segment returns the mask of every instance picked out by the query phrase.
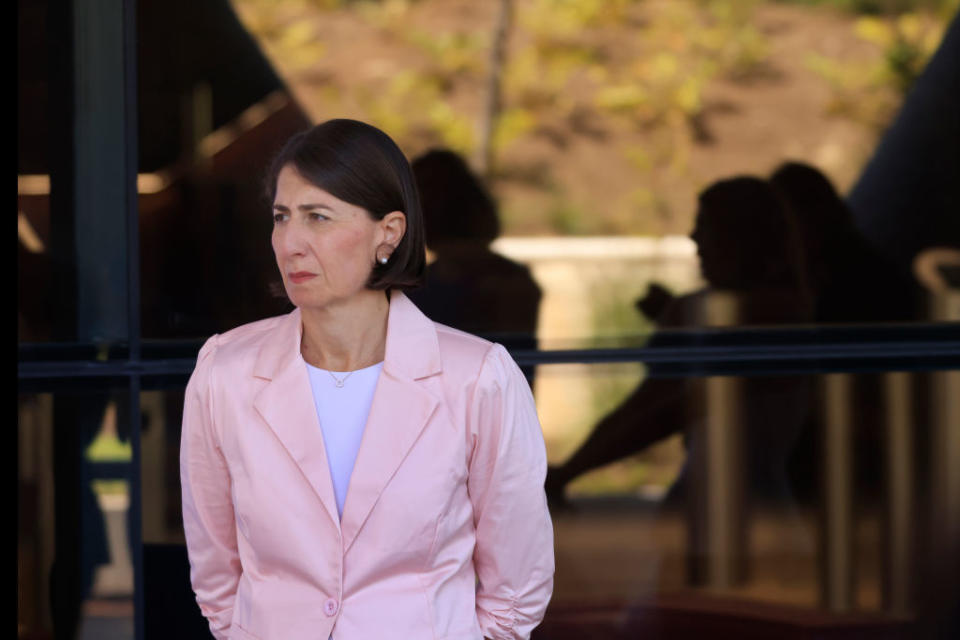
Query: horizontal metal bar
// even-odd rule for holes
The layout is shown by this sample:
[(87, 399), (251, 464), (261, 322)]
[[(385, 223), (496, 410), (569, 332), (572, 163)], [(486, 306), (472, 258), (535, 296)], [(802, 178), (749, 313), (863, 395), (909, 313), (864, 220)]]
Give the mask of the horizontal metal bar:
[[(633, 338), (641, 347), (607, 343), (600, 348), (595, 340), (591, 348), (530, 349), (536, 342), (532, 336), (512, 335), (484, 336), (503, 343), (521, 366), (584, 364), (644, 363), (649, 366), (648, 374), (656, 377), (793, 375), (850, 372), (960, 370), (960, 323), (914, 323), (895, 325), (826, 325), (775, 327), (702, 328), (682, 330), (662, 330), (650, 335)], [(132, 360), (125, 344), (100, 345), (51, 343), (20, 345), (18, 371), (21, 391), (35, 392), (93, 386), (125, 384), (130, 378), (141, 378), (145, 389), (183, 387), (194, 367), (203, 339), (172, 341), (144, 341), (142, 359)]]
[[(521, 366), (568, 364), (641, 363), (652, 365), (680, 366), (686, 371), (694, 364), (697, 370), (709, 371), (720, 367), (725, 374), (738, 365), (750, 365), (744, 372), (756, 374), (757, 366), (765, 365), (775, 371), (841, 371), (860, 368), (872, 362), (877, 370), (891, 370), (900, 365), (933, 370), (960, 369), (960, 341), (877, 343), (818, 345), (691, 346), (608, 349), (515, 350), (510, 353)], [(22, 362), (18, 364), (18, 378), (34, 379), (147, 376), (189, 376), (195, 365), (195, 358), (114, 362), (83, 362), (65, 361), (43, 362)]]
[[(715, 347), (751, 348), (760, 346), (794, 348), (805, 346), (822, 346), (832, 348), (842, 345), (874, 349), (881, 345), (890, 347), (915, 348), (925, 344), (934, 347), (960, 342), (960, 322), (947, 323), (926, 323), (744, 327), (665, 329), (649, 334), (611, 338), (601, 337), (575, 341), (541, 341), (539, 345), (541, 351), (561, 353), (577, 351), (616, 350), (664, 349), (668, 348)], [(105, 344), (79, 343), (21, 343), (18, 348), (18, 362), (96, 361), (101, 362), (119, 362), (134, 359), (149, 361), (195, 358), (205, 339), (199, 338), (190, 340), (144, 340), (141, 358), (132, 358), (127, 344), (120, 342)], [(515, 334), (479, 334), (484, 338), (504, 344), (512, 352), (538, 346), (535, 335)]]
[(176, 359), (174, 360), (151, 360), (116, 362), (73, 362), (69, 361), (53, 362), (27, 362), (18, 364), (18, 378), (23, 379), (54, 378), (94, 378), (98, 377), (115, 378), (150, 375), (190, 375), (196, 363), (196, 359)]
[(517, 350), (510, 352), (519, 365), (578, 363), (629, 362), (660, 363), (702, 363), (760, 361), (796, 361), (829, 360), (857, 358), (880, 359), (911, 357), (960, 357), (960, 341), (953, 342), (888, 344), (884, 343), (847, 345), (787, 345), (668, 347), (608, 349), (552, 350), (551, 351)]

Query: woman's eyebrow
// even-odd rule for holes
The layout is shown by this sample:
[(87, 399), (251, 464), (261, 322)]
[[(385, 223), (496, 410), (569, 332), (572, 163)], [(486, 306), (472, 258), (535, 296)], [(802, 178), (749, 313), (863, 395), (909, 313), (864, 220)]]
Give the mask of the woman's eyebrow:
[(329, 211), (333, 211), (333, 209), (327, 205), (318, 203), (316, 204), (308, 204), (298, 205), (298, 210), (305, 211), (313, 209), (324, 209)]
[[(308, 204), (299, 205), (297, 208), (302, 211), (306, 211), (314, 209), (324, 209), (330, 211), (334, 211), (331, 207), (327, 205), (319, 203), (312, 203)], [(289, 211), (289, 208), (284, 205), (278, 204), (274, 204), (273, 207), (274, 210), (283, 211)]]

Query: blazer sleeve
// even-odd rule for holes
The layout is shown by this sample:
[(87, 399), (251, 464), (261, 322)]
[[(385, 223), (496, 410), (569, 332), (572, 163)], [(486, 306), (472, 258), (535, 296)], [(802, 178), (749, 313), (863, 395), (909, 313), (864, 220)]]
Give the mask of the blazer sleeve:
[(217, 341), (216, 334), (206, 342), (199, 354), (197, 364), (186, 388), (180, 450), (180, 470), (184, 527), (189, 558), (191, 583), (202, 614), (207, 618), (213, 636), (219, 640), (225, 639), (229, 633), (237, 588), (242, 569), (237, 548), (236, 527), (229, 472), (219, 441), (214, 419), (213, 370)]
[(469, 467), (468, 490), (473, 507), (476, 541), (473, 559), (478, 579), (476, 612), (483, 635), (494, 640), (527, 638), (542, 619), (552, 594), (554, 569), (553, 530), (544, 490), (546, 455), (543, 436), (530, 388), (520, 369), (501, 345), (495, 343), (487, 353), (477, 379), (469, 409), (468, 423), (471, 448)]

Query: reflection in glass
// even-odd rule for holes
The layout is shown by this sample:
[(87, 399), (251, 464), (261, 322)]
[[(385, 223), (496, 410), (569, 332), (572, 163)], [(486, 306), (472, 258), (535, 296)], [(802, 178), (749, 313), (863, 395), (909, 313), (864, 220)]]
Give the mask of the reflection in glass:
[(143, 419), (141, 433), (141, 480), (144, 586), (144, 627), (147, 640), (171, 638), (209, 638), (209, 625), (198, 608), (190, 583), (190, 571), (183, 529), (179, 467), (179, 446), (184, 393), (182, 389), (146, 391), (141, 393), (141, 408)]
[[(478, 177), (472, 173), (465, 159), (448, 149), (435, 149), (411, 161), (423, 212), (427, 246), (436, 258), (427, 267), (423, 287), (410, 291), (410, 298), (431, 320), (471, 333), (485, 335), (511, 349), (535, 349), (541, 290), (532, 277), (528, 268), (491, 250), (490, 245), (500, 233), (500, 223), (494, 202)], [(534, 385), (532, 368), (525, 368), (524, 373), (529, 383)]]
[[(753, 630), (763, 633), (758, 616), (793, 629), (844, 629), (853, 634), (893, 633), (897, 637), (924, 637), (955, 611), (960, 593), (945, 564), (958, 561), (958, 538), (949, 536), (956, 521), (956, 506), (948, 501), (955, 490), (954, 427), (943, 422), (956, 414), (960, 376), (955, 372), (689, 378), (683, 381), (686, 409), (680, 416), (683, 437), (670, 437), (637, 451), (621, 447), (621, 456), (572, 482), (563, 503), (553, 505), (557, 565), (555, 594), (541, 637), (561, 637), (572, 628), (594, 633), (607, 628), (613, 638), (694, 630), (718, 632), (750, 621)], [(633, 365), (551, 365), (538, 367), (536, 397), (552, 465), (563, 461), (637, 382), (657, 381)], [(751, 449), (766, 457), (770, 475), (756, 476), (748, 461)], [(686, 481), (686, 492), (676, 492), (677, 480)], [(642, 415), (634, 414), (639, 429), (645, 423)]]
[(227, 0), (204, 1), (175, 0), (161, 3), (139, 3), (137, 24), (139, 171), (152, 179), (143, 183), (138, 205), (140, 219), (142, 335), (147, 339), (204, 338), (254, 320), (286, 312), (290, 307), (282, 289), (270, 245), (271, 219), (263, 182), (266, 165), (287, 138), (311, 123), (259, 48), (244, 29)]
[[(809, 385), (804, 379), (785, 377), (749, 379), (742, 385), (732, 381), (708, 380), (701, 391), (681, 379), (659, 378), (655, 367), (651, 378), (645, 379), (627, 399), (596, 424), (587, 440), (567, 460), (548, 471), (547, 492), (553, 503), (562, 504), (565, 486), (581, 474), (642, 449), (667, 436), (686, 432), (691, 456), (729, 460), (728, 465), (745, 467), (747, 488), (759, 496), (779, 500), (788, 495), (784, 473), (786, 457), (804, 422)], [(654, 318), (660, 328), (695, 328), (699, 326), (772, 325), (810, 322), (813, 315), (813, 301), (796, 248), (788, 213), (769, 184), (754, 177), (739, 177), (714, 183), (700, 194), (695, 228), (691, 236), (697, 245), (701, 270), (707, 286), (693, 293), (675, 297), (666, 296)], [(732, 486), (726, 497), (704, 512), (715, 511), (718, 519), (730, 512), (731, 521), (721, 527), (730, 547), (736, 538), (738, 503)], [(701, 493), (696, 485), (727, 484), (725, 471), (690, 481), (686, 468), (671, 489), (671, 501), (690, 491)], [(742, 430), (751, 446), (744, 448), (735, 443), (740, 438), (726, 433), (732, 429)], [(662, 334), (652, 334), (648, 347), (663, 343)], [(722, 572), (732, 581), (735, 571), (730, 567)], [(704, 396), (713, 400), (712, 407), (699, 400)], [(690, 424), (700, 424), (703, 428), (691, 429)], [(723, 453), (715, 453), (716, 447), (724, 447)], [(708, 441), (714, 445), (706, 452)]]
[(21, 395), (19, 399), (19, 426), (18, 489), (20, 509), (18, 544), (18, 623), (21, 637), (105, 638), (132, 638), (134, 577), (130, 535), (130, 468), (131, 454), (125, 392), (92, 392)]

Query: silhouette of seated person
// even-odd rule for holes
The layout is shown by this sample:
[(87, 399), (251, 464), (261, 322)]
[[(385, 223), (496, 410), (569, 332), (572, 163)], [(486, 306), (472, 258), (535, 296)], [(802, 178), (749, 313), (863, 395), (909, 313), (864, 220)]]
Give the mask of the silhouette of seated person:
[[(657, 318), (658, 327), (647, 346), (665, 344), (672, 329), (710, 326), (711, 318), (703, 312), (711, 296), (726, 295), (735, 302), (739, 325), (772, 325), (810, 322), (812, 309), (796, 253), (797, 244), (784, 208), (767, 182), (753, 177), (736, 177), (715, 183), (700, 194), (695, 226), (691, 236), (697, 246), (702, 274), (707, 286), (690, 294), (672, 297), (664, 292), (654, 293), (654, 300), (638, 301), (637, 305), (654, 313), (660, 302), (664, 305)], [(552, 506), (565, 507), (564, 490), (568, 483), (585, 473), (637, 453), (660, 440), (682, 432), (688, 456), (704, 446), (697, 424), (707, 418), (699, 379), (658, 377), (658, 365), (650, 364), (646, 379), (616, 408), (600, 420), (586, 440), (564, 464), (548, 469), (546, 488)], [(751, 497), (779, 504), (793, 499), (786, 465), (794, 443), (804, 425), (809, 403), (810, 385), (808, 379), (798, 376), (762, 376), (742, 378), (741, 406), (745, 484)], [(686, 463), (664, 499), (664, 506), (678, 506), (686, 494), (689, 470)]]
[[(409, 293), (411, 300), (429, 317), (437, 322), (498, 341), (509, 349), (536, 349), (536, 331), (541, 292), (526, 266), (514, 262), (490, 250), (489, 245), (499, 235), (500, 227), (494, 201), (460, 156), (450, 150), (432, 150), (414, 159), (412, 166), (424, 213), (427, 245), (436, 258), (426, 269), (425, 286)], [(533, 367), (521, 367), (532, 386)]]
[(770, 177), (770, 182), (783, 199), (798, 228), (808, 281), (814, 297), (814, 318), (817, 323), (888, 322), (916, 320), (919, 289), (909, 273), (900, 269), (871, 246), (857, 228), (852, 213), (826, 176), (816, 168), (799, 162), (789, 162), (781, 165)]
[[(827, 177), (815, 167), (797, 162), (787, 162), (778, 167), (769, 179), (783, 200), (798, 229), (806, 272), (814, 303), (814, 320), (820, 324), (883, 322), (902, 322), (916, 319), (921, 291), (910, 273), (902, 270), (872, 247), (857, 228), (852, 213)], [(884, 404), (875, 400), (884, 396), (883, 379), (879, 374), (859, 374), (853, 379), (852, 400), (855, 410), (851, 416), (857, 463), (854, 467), (857, 494), (863, 498), (878, 498), (882, 485)], [(792, 472), (801, 487), (811, 487), (819, 474), (816, 435), (820, 430), (815, 417), (798, 444)]]

